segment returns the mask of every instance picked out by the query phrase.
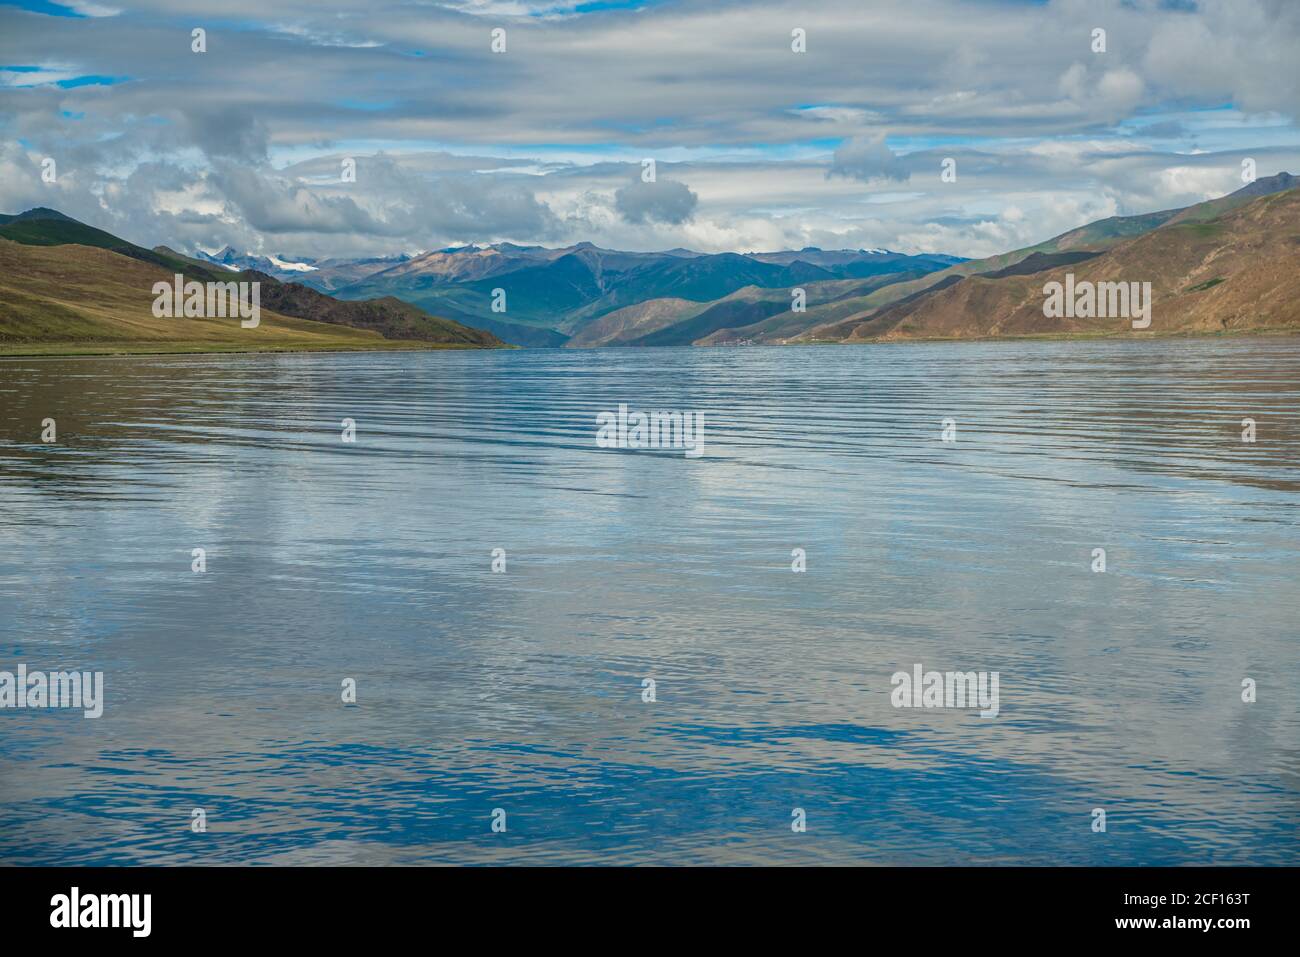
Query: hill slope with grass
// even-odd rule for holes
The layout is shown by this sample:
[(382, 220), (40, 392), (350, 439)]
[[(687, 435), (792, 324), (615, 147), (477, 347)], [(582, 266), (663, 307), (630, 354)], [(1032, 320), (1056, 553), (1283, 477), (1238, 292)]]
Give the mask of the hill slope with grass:
[[(1034, 272), (1017, 269), (971, 276), (860, 318), (846, 327), (842, 341), (1068, 335), (1153, 335), (1300, 331), (1300, 188), (1221, 205), (1207, 215), (1173, 216), (1159, 227), (1114, 245), (1104, 252), (1072, 263), (1053, 262), (1055, 257), (1044, 257)], [(1126, 318), (1045, 317), (1045, 284), (1066, 282), (1070, 274), (1076, 283), (1151, 283), (1151, 326), (1139, 333)]]
[[(149, 250), (50, 210), (39, 209), (0, 218), (0, 354), (44, 354), (219, 351), (279, 351), (412, 348), (482, 348), (502, 345), (493, 334), (428, 314), (417, 307), (390, 298), (370, 301), (339, 301), (318, 292), (256, 273), (236, 273), (180, 255), (165, 247)], [(172, 280), (176, 272), (198, 282), (260, 281), (262, 319), (258, 327), (246, 329), (233, 319), (157, 318), (152, 315), (154, 283)]]
[[(881, 339), (1100, 334), (1121, 330), (1117, 321), (1051, 321), (1042, 316), (1043, 286), (1072, 272), (1079, 281), (1150, 281), (1162, 321), (1154, 322), (1149, 334), (1272, 330), (1290, 328), (1294, 314), (1286, 301), (1287, 275), (1295, 276), (1300, 245), (1291, 239), (1300, 231), (1295, 215), (1298, 178), (1284, 173), (1259, 180), (1229, 195), (1181, 209), (1126, 217), (1113, 217), (1080, 227), (1040, 244), (982, 260), (967, 262), (909, 283), (893, 284), (861, 300), (862, 309), (799, 335), (798, 341), (847, 342)], [(1228, 271), (1237, 275), (1233, 285), (1208, 297), (1179, 292), (1207, 282), (1201, 293), (1228, 282)], [(1277, 206), (1265, 201), (1286, 196)]]

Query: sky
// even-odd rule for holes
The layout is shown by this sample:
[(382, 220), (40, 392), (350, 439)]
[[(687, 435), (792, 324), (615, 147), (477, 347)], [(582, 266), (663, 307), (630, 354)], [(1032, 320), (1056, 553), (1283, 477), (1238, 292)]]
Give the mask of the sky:
[[(0, 212), (50, 206), (142, 245), (213, 251), (222, 247), (287, 258), (380, 255), (503, 241), (559, 247), (582, 241), (627, 250), (763, 251), (804, 248), (873, 248), (979, 257), (1030, 245), (1101, 217), (1179, 207), (1239, 189), (1247, 160), (1259, 176), (1300, 171), (1300, 3), (1293, 0), (1053, 0), (820, 0), (813, 2), (483, 0), (338, 2), (334, 0), (226, 0), (202, 10), (183, 0), (23, 0), (0, 4)], [(194, 30), (204, 30), (205, 51), (195, 52)]]

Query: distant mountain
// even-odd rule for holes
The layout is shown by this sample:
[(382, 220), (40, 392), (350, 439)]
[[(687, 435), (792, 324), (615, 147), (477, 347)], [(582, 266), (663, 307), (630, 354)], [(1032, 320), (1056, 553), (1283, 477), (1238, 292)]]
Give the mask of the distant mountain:
[(402, 255), (384, 257), (315, 259), (270, 255), (239, 254), (228, 245), (213, 255), (197, 249), (193, 259), (233, 271), (254, 270), (285, 282), (298, 282), (325, 292), (357, 282), (372, 274), (407, 262), (411, 257)]
[(1140, 217), (1111, 218), (1067, 233), (1023, 255), (1007, 254), (1010, 263), (987, 269), (991, 261), (962, 264), (969, 273), (928, 276), (929, 286), (811, 330), (804, 337), (811, 341), (861, 341), (884, 339), (1133, 334), (1131, 324), (1123, 319), (1044, 317), (1044, 285), (1074, 276), (1074, 283), (1150, 282), (1153, 302), (1150, 334), (1300, 330), (1300, 190), (1296, 178), (1284, 173), (1254, 183), (1220, 199), (1144, 217), (1150, 228), (1138, 229)]
[(589, 323), (565, 344), (571, 347), (586, 347), (604, 345), (629, 345), (644, 336), (693, 317), (707, 308), (710, 304), (675, 298), (658, 298), (620, 308)]
[[(857, 302), (874, 291), (919, 277), (925, 273), (913, 271), (872, 276), (864, 279), (819, 281), (788, 288), (746, 287), (718, 300), (703, 304), (690, 315), (684, 315), (674, 323), (620, 343), (595, 343), (603, 345), (618, 344), (636, 346), (691, 344), (711, 345), (738, 342), (780, 342), (804, 332), (812, 325), (858, 310)], [(801, 312), (793, 309), (793, 293), (802, 289), (805, 309)]]
[[(751, 343), (784, 343), (797, 337), (812, 328), (842, 317), (860, 312), (863, 304), (874, 296), (888, 296), (891, 290), (908, 286), (934, 274), (912, 271), (883, 275), (851, 283), (845, 282), (814, 284), (804, 287), (807, 298), (805, 312), (794, 312), (791, 307), (791, 289), (743, 290), (734, 296), (762, 296), (772, 303), (766, 318), (747, 324), (743, 322), (729, 322), (718, 326), (699, 338), (690, 339), (692, 343), (702, 345), (721, 345), (738, 342)], [(633, 341), (633, 345), (649, 343)], [(743, 320), (743, 313), (734, 317)]]
[(193, 257), (197, 260), (220, 266), (232, 271), (241, 271), (255, 269), (280, 278), (300, 278), (301, 274), (314, 271), (316, 267), (313, 263), (287, 260), (277, 256), (260, 256), (249, 254), (239, 255), (231, 246), (227, 246), (215, 254), (210, 254), (198, 249)]
[[(627, 333), (625, 308), (664, 299), (703, 303), (723, 299), (745, 288), (781, 288), (846, 279), (915, 276), (949, 267), (963, 260), (946, 255), (908, 256), (883, 250), (822, 250), (814, 248), (786, 252), (704, 254), (681, 249), (648, 253), (603, 249), (588, 242), (557, 249), (504, 243), (437, 250), (376, 272), (336, 290), (339, 297), (362, 299), (387, 294), (495, 332), (507, 341), (525, 345), (605, 344), (607, 334), (622, 339)], [(735, 321), (764, 318), (767, 307), (730, 305)], [(607, 332), (589, 333), (587, 328), (616, 312), (621, 318), (598, 326)], [(685, 342), (684, 332), (660, 335), (664, 341)], [(504, 312), (492, 307), (501, 300), (496, 290), (504, 292)], [(658, 307), (650, 311), (660, 319), (668, 314)], [(712, 325), (718, 315), (700, 327)]]
[[(418, 307), (393, 299), (359, 302), (338, 300), (300, 285), (284, 283), (267, 274), (239, 271), (180, 254), (166, 247), (147, 249), (48, 209), (0, 216), (0, 353), (239, 351), (445, 347), (491, 347), (503, 344), (492, 334), (424, 313)], [(261, 323), (253, 332), (228, 319), (160, 318), (152, 316), (154, 282), (171, 281), (176, 273), (201, 282), (260, 281)]]

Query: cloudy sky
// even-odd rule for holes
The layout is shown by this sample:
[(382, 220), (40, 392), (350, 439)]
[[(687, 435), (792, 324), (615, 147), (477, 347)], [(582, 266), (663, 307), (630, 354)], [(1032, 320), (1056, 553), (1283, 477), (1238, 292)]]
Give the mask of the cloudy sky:
[[(1240, 187), (1243, 159), (1253, 159), (1259, 176), (1300, 169), (1300, 3), (1293, 0), (1064, 0), (1044, 3), (989, 0), (824, 0), (804, 3), (710, 0), (501, 0), (371, 0), (229, 0), (205, 6), (179, 0), (21, 0), (0, 5), (0, 212), (49, 205), (144, 245), (243, 250), (292, 256), (368, 255), (498, 241), (563, 245), (584, 240), (623, 249), (753, 250), (872, 247), (981, 256), (1033, 243), (1094, 219), (1186, 205)], [(641, 182), (645, 159), (655, 159), (655, 183)], [(192, 50), (197, 28), (206, 31), (206, 53)], [(355, 161), (356, 182), (343, 182), (344, 160)], [(41, 180), (45, 159), (54, 159), (55, 182)], [(792, 50), (796, 29), (806, 37), (806, 53)], [(1096, 29), (1105, 29), (1105, 52), (1094, 52)], [(504, 52), (492, 51), (495, 30), (504, 30)], [(948, 158), (955, 160), (955, 182), (941, 176)]]

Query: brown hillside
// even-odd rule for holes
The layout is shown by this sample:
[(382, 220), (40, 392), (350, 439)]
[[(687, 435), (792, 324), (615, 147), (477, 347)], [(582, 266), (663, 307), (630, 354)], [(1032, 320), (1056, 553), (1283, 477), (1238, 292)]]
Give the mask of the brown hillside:
[[(990, 278), (974, 275), (910, 302), (878, 311), (855, 325), (843, 341), (1050, 335), (1169, 334), (1300, 330), (1300, 189), (1261, 197), (1203, 222), (1172, 222), (1117, 245), (1095, 258), (1030, 274)], [(1073, 273), (1076, 282), (1151, 282), (1153, 307), (1151, 328), (1139, 333), (1127, 319), (1045, 318), (1043, 285), (1053, 281), (1065, 283), (1066, 273)]]

